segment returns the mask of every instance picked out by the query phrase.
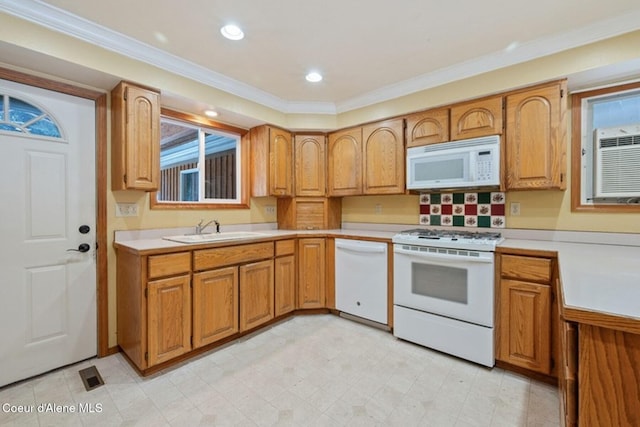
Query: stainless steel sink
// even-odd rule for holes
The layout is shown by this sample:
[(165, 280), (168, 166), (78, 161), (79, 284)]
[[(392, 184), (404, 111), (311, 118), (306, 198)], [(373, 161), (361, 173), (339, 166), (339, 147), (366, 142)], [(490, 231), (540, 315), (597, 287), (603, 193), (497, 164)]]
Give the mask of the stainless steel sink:
[(257, 238), (269, 236), (268, 234), (256, 232), (242, 231), (237, 232), (227, 232), (203, 234), (180, 235), (163, 237), (163, 239), (181, 243), (202, 243), (223, 241), (232, 240), (237, 240)]

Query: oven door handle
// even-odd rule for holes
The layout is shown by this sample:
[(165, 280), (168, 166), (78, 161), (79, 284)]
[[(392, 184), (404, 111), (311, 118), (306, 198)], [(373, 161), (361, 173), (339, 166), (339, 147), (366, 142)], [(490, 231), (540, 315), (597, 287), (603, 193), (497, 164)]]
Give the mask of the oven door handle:
[(428, 252), (422, 252), (395, 248), (394, 251), (395, 254), (401, 254), (406, 255), (422, 260), (427, 260), (431, 259), (436, 260), (440, 260), (463, 261), (468, 262), (489, 263), (493, 262), (493, 254), (486, 256), (477, 257), (462, 255), (455, 255), (438, 253)]

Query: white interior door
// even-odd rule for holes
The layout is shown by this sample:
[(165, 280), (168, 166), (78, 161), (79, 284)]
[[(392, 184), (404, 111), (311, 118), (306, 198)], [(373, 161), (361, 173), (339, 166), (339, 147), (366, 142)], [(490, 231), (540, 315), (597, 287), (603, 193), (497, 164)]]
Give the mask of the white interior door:
[[(93, 101), (6, 81), (0, 81), (0, 260), (0, 386), (97, 355), (97, 341), (95, 241), (96, 214), (95, 175), (95, 106)], [(85, 252), (75, 251), (83, 243), (90, 249)]]

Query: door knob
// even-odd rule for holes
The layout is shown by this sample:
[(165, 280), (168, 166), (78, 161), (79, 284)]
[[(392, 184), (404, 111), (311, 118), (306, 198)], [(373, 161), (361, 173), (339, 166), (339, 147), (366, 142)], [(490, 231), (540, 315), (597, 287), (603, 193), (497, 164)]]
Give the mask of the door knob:
[(83, 253), (88, 252), (90, 249), (90, 245), (86, 243), (83, 243), (79, 245), (77, 249), (69, 249), (66, 251), (75, 251)]
[(87, 225), (82, 225), (79, 227), (79, 231), (81, 234), (85, 234), (89, 233), (90, 229), (91, 228)]

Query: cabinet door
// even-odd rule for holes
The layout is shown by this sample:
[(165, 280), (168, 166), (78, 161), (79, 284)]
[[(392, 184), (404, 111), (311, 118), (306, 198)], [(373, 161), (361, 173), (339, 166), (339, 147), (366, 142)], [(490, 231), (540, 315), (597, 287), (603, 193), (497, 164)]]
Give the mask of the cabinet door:
[(325, 238), (306, 238), (299, 240), (298, 247), (298, 308), (321, 308), (325, 307)]
[(239, 329), (238, 308), (238, 267), (228, 267), (194, 274), (193, 279), (193, 344), (194, 348), (200, 347), (237, 333)]
[(269, 175), (270, 177), (270, 192), (272, 196), (293, 196), (293, 151), (292, 138), (290, 133), (281, 129), (275, 128), (270, 128), (270, 149), (269, 153), (270, 157)]
[(329, 134), (328, 161), (327, 175), (328, 179), (328, 196), (337, 196), (362, 195), (362, 127)]
[(148, 366), (152, 366), (166, 361), (183, 354), (191, 350), (191, 309), (190, 278), (189, 274), (170, 278), (152, 281), (148, 283), (148, 306), (147, 310), (148, 320)]
[(501, 96), (492, 98), (455, 105), (451, 108), (451, 140), (457, 140), (491, 135), (502, 134), (503, 130), (503, 100)]
[(260, 325), (274, 318), (274, 275), (273, 260), (267, 260), (240, 266), (240, 289), (239, 293), (240, 301), (240, 330), (245, 331)]
[(326, 150), (325, 137), (322, 135), (296, 135), (295, 140), (295, 193), (296, 196), (324, 196), (326, 193)]
[(499, 308), (500, 322), (499, 351), (498, 358), (503, 361), (532, 370), (546, 374), (550, 374), (551, 362), (551, 327), (550, 323), (551, 315), (551, 286), (514, 280), (502, 279), (500, 285), (500, 304)]
[(446, 142), (450, 140), (449, 123), (449, 109), (445, 108), (418, 113), (411, 115), (406, 118), (407, 128), (407, 148), (411, 147), (427, 145), (437, 143)]
[(565, 124), (566, 100), (564, 96), (566, 83), (560, 82), (552, 85), (541, 87), (507, 96), (506, 157), (506, 190), (543, 189), (566, 189), (566, 141)]
[(154, 191), (158, 189), (159, 182), (160, 108), (158, 92), (122, 82), (112, 91), (113, 125), (113, 169), (112, 186), (114, 190), (135, 189), (135, 190)]
[(275, 315), (276, 317), (295, 310), (295, 290), (296, 268), (294, 255), (280, 257), (275, 259)]
[(363, 127), (363, 194), (401, 194), (405, 192), (405, 160), (404, 137), (404, 119), (395, 119)]

